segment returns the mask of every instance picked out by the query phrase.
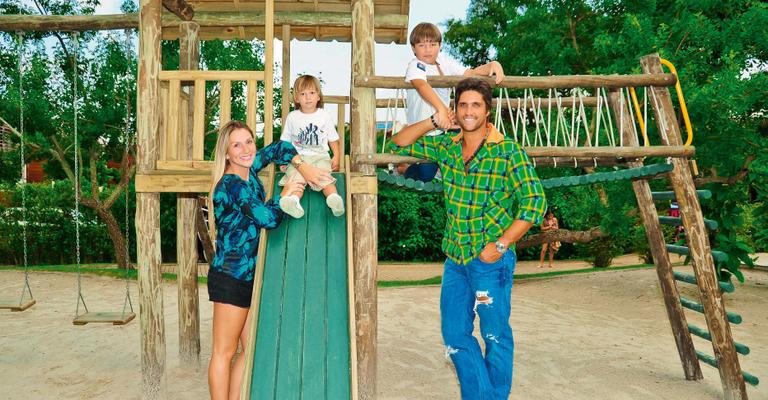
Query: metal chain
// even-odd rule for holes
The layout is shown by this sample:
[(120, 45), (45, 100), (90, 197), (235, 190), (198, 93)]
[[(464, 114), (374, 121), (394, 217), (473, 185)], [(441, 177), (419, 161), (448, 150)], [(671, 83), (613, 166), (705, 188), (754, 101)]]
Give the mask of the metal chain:
[(25, 145), (24, 108), (23, 67), (24, 45), (23, 31), (17, 31), (18, 61), (19, 83), (18, 81), (19, 97), (19, 122), (20, 144), (21, 199), (22, 217), (23, 255), (24, 275), (24, 283), (18, 305), (22, 305), (25, 293), (28, 292), (31, 300), (33, 297), (29, 283), (28, 250), (27, 223), (28, 225), (26, 202), (27, 173), (25, 159)]
[(81, 300), (87, 313), (88, 311), (82, 293), (81, 273), (80, 232), (80, 221), (81, 217), (79, 207), (80, 200), (79, 151), (78, 122), (78, 88), (77, 84), (78, 72), (78, 59), (79, 47), (78, 32), (73, 32), (73, 43), (74, 49), (72, 58), (73, 70), (73, 123), (74, 141), (73, 145), (74, 153), (74, 185), (75, 207), (74, 212), (76, 245), (76, 263), (77, 285), (77, 300), (75, 317), (80, 316), (79, 311)]
[[(126, 86), (125, 92), (126, 98), (126, 110), (124, 132), (124, 140), (125, 144), (124, 155), (127, 163), (130, 154), (131, 138), (130, 132), (131, 128), (131, 120), (128, 111), (128, 105), (130, 101), (130, 89), (131, 67), (132, 63), (128, 62), (130, 57), (131, 39), (129, 30), (125, 30), (126, 41), (125, 45), (126, 65), (126, 70), (124, 82)], [(131, 264), (129, 248), (130, 248), (129, 223), (129, 184), (125, 189), (125, 250), (126, 270), (124, 274), (125, 286), (125, 296), (123, 308), (123, 316), (125, 315), (126, 307), (130, 307), (130, 310), (133, 314), (133, 308), (130, 296), (130, 289), (128, 275), (128, 268)]]

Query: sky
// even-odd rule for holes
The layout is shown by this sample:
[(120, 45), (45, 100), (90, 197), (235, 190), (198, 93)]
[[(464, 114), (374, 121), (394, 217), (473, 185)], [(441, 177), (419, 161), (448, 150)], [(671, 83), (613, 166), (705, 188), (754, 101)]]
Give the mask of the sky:
[[(291, 47), (291, 83), (300, 74), (310, 74), (320, 77), (323, 82), (323, 95), (349, 95), (351, 67), (351, 43), (325, 42), (309, 42), (293, 40)], [(409, 32), (419, 22), (433, 22), (444, 31), (445, 27), (443, 23), (450, 18), (464, 19), (470, 0), (410, 0)], [(404, 76), (407, 63), (414, 57), (409, 45), (385, 44), (376, 44), (375, 65), (377, 75), (394, 76)], [(103, 0), (102, 5), (97, 8), (96, 14), (109, 14), (120, 13), (120, 0)], [(275, 39), (275, 61), (282, 66), (282, 41)], [(394, 97), (394, 91), (378, 89), (377, 98)], [(336, 106), (330, 104), (325, 107), (332, 115), (336, 115)], [(378, 119), (385, 119), (386, 110), (379, 110)], [(404, 119), (404, 112), (400, 112), (400, 119)]]

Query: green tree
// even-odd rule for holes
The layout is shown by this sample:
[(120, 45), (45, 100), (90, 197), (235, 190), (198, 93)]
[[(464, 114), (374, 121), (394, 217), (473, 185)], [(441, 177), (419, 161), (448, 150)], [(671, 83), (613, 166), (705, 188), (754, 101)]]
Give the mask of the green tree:
[[(725, 248), (731, 256), (727, 269), (742, 279), (738, 269), (740, 262), (751, 263), (746, 254), (752, 250), (736, 237), (743, 230), (745, 203), (759, 203), (755, 244), (763, 250), (768, 242), (766, 207), (767, 138), (768, 82), (768, 7), (765, 3), (746, 0), (724, 2), (683, 0), (674, 2), (588, 1), (483, 0), (471, 2), (466, 20), (448, 20), (445, 41), (450, 51), (468, 65), (477, 65), (493, 58), (499, 59), (509, 75), (542, 75), (640, 73), (639, 57), (655, 52), (676, 64), (695, 132), (698, 166), (702, 173), (696, 180), (697, 186), (714, 191), (713, 201), (703, 202), (705, 216), (719, 220), (721, 224), (713, 246)], [(604, 204), (593, 204), (584, 213), (597, 218), (591, 222), (606, 227), (614, 224), (618, 212), (637, 220), (637, 211), (619, 211), (625, 198), (612, 193)], [(570, 196), (561, 191), (549, 194), (556, 199)]]

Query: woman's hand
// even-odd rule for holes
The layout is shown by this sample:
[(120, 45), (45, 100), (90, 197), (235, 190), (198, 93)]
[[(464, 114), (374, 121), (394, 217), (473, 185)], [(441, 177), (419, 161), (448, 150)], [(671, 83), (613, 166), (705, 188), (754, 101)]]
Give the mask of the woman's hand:
[(306, 163), (303, 163), (299, 166), (298, 171), (304, 178), (307, 182), (313, 185), (318, 186), (322, 186), (322, 183), (327, 181), (331, 179), (331, 173), (313, 166)]
[(281, 196), (284, 197), (292, 194), (297, 196), (300, 198), (303, 194), (306, 185), (301, 182), (292, 181), (285, 184), (281, 193)]

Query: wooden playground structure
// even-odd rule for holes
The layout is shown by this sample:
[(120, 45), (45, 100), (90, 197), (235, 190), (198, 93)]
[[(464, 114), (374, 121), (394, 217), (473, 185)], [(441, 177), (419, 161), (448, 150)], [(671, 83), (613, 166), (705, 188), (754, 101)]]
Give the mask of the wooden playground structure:
[[(283, 39), (282, 99), (290, 98), (290, 39), (350, 41), (352, 57), (350, 97), (330, 97), (336, 103), (350, 102), (350, 158), (343, 164), (348, 202), (346, 254), (348, 258), (349, 340), (350, 398), (372, 399), (376, 396), (377, 263), (377, 181), (398, 183), (377, 173), (376, 166), (412, 159), (377, 152), (375, 122), (376, 88), (405, 89), (402, 77), (375, 76), (374, 42), (407, 42), (409, 0), (291, 1), (141, 0), (139, 16), (0, 16), (1, 30), (85, 30), (139, 28), (139, 47), (137, 124), (136, 227), (140, 300), (142, 391), (145, 398), (160, 397), (166, 357), (164, 318), (161, 292), (160, 215), (159, 193), (177, 193), (178, 221), (177, 251), (179, 292), (180, 358), (186, 362), (199, 364), (200, 344), (195, 223), (198, 207), (197, 194), (210, 188), (210, 162), (204, 156), (206, 83), (214, 82), (220, 89), (218, 121), (225, 122), (231, 118), (232, 82), (245, 82), (247, 103), (246, 121), (252, 128), (257, 124), (257, 109), (272, 110), (274, 37)], [(747, 399), (745, 380), (757, 384), (757, 378), (741, 370), (729, 323), (740, 321), (724, 308), (721, 290), (729, 290), (716, 278), (715, 259), (723, 256), (711, 248), (689, 162), (696, 150), (683, 140), (668, 87), (677, 84), (676, 74), (664, 73), (659, 56), (652, 54), (641, 58), (642, 75), (506, 77), (498, 88), (546, 91), (577, 88), (597, 93), (579, 100), (582, 106), (604, 105), (620, 133), (619, 141), (593, 145), (590, 139), (568, 144), (536, 139), (521, 143), (537, 165), (572, 167), (580, 163), (623, 167), (615, 176), (631, 181), (653, 256), (668, 315), (686, 380), (702, 380), (699, 359), (718, 368), (726, 399)], [(265, 43), (264, 71), (198, 71), (201, 39), (264, 39)], [(660, 137), (639, 143), (647, 129), (637, 130), (627, 88), (645, 88)], [(161, 40), (180, 40), (179, 71), (161, 71)], [(686, 230), (687, 247), (666, 245), (660, 223), (682, 224)], [(653, 199), (674, 199), (680, 204), (681, 218), (675, 221), (659, 217)], [(689, 254), (696, 276), (673, 273), (669, 252)], [(672, 183), (672, 192), (652, 193), (647, 179), (666, 173)], [(700, 302), (681, 298), (676, 287), (679, 280), (697, 285)], [(268, 238), (263, 235), (254, 299), (259, 299)], [(686, 322), (684, 307), (704, 313), (708, 328), (695, 327)], [(710, 339), (715, 357), (694, 350), (691, 333)], [(573, 180), (552, 182), (551, 187), (600, 182), (598, 174)], [(645, 157), (667, 157), (666, 166), (642, 170)], [(451, 87), (459, 81), (460, 77), (430, 77), (432, 86)], [(265, 144), (273, 141), (273, 115), (264, 112)], [(545, 98), (544, 103), (556, 102), (576, 104), (575, 98)], [(253, 349), (246, 349), (249, 365), (253, 365)], [(282, 115), (287, 115), (289, 101), (283, 101)], [(424, 188), (423, 184), (409, 182), (406, 186)], [(257, 328), (252, 326), (251, 345)], [(343, 106), (338, 119), (343, 123)], [(253, 301), (257, 310), (262, 302)], [(505, 105), (499, 98), (496, 107)]]

